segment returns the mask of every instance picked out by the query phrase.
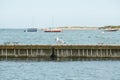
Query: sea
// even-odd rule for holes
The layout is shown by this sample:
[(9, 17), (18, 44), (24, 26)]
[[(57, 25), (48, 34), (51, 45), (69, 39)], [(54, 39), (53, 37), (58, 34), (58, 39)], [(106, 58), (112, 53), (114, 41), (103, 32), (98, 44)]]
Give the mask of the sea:
[(44, 44), (48, 45), (47, 44), (53, 45), (51, 44), (58, 44), (55, 39), (58, 37), (59, 38), (63, 40), (64, 40), (65, 44), (72, 44), (76, 45), (81, 44), (88, 44), (92, 45), (91, 44), (95, 45), (100, 44), (113, 44), (117, 45), (120, 44), (120, 31), (117, 31), (105, 32), (102, 30), (65, 30), (62, 32), (56, 32), (58, 33), (52, 32), (45, 32), (41, 30), (38, 30), (38, 32), (24, 32), (24, 29), (0, 29), (0, 44), (3, 45), (7, 42), (11, 43), (16, 42), (20, 44), (37, 45)]
[[(120, 80), (120, 60), (118, 59), (111, 59), (107, 58), (101, 59), (82, 58), (76, 59), (57, 59), (53, 60), (49, 59), (39, 59), (35, 58), (37, 59), (0, 59), (0, 80)], [(82, 44), (87, 44), (94, 45), (101, 44), (120, 45), (120, 39), (119, 34), (120, 36), (120, 31), (110, 32), (105, 32), (102, 30), (64, 30), (63, 32), (57, 33), (51, 33), (40, 30), (37, 32), (24, 32), (24, 29), (0, 29), (0, 45), (3, 45), (7, 43), (5, 42), (9, 42), (9, 44), (14, 44), (12, 43), (18, 42), (17, 44), (37, 45), (45, 44), (45, 45), (49, 44), (51, 45), (58, 44), (55, 39), (57, 37), (64, 40), (66, 43), (64, 44), (77, 44), (75, 45)]]

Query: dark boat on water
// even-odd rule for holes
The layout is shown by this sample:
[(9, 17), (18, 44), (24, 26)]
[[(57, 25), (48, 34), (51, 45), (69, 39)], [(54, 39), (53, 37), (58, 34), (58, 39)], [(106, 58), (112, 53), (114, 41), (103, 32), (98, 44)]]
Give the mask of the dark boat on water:
[(23, 31), (26, 32), (37, 32), (37, 28), (30, 28), (26, 30)]
[(105, 29), (104, 31), (112, 32), (113, 31), (118, 31), (118, 29)]

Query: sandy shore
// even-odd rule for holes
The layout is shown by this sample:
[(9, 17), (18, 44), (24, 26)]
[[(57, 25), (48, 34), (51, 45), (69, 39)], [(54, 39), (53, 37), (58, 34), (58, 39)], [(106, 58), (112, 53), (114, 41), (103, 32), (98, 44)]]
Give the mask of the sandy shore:
[(66, 28), (62, 27), (58, 27), (57, 29), (68, 30), (98, 30), (100, 28), (96, 27), (82, 27), (78, 28), (70, 27)]
[[(100, 28), (98, 27), (56, 27), (52, 29), (56, 29), (69, 30), (98, 30)], [(45, 28), (41, 28), (41, 30), (47, 29)]]

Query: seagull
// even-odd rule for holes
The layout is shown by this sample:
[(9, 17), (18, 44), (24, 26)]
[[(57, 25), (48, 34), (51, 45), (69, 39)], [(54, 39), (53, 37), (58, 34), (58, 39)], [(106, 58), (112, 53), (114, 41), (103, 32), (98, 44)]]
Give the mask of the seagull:
[(55, 39), (57, 43), (61, 44), (65, 44), (65, 42), (61, 39), (57, 37), (56, 39)]

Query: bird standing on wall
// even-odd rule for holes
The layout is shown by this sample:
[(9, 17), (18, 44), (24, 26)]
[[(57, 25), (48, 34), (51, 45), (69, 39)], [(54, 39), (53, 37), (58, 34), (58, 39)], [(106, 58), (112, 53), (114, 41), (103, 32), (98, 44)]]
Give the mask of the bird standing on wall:
[(55, 39), (58, 44), (65, 44), (64, 40), (61, 39), (57, 37), (56, 39)]

